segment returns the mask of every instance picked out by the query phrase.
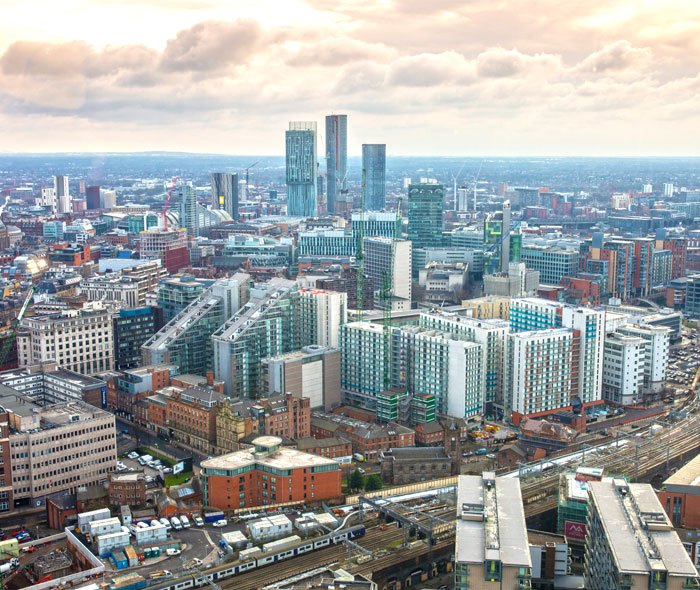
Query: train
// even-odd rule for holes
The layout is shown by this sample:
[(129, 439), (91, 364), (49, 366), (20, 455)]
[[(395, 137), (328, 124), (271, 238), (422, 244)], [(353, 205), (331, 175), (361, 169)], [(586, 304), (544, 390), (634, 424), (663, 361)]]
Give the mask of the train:
[(156, 585), (150, 586), (148, 590), (182, 590), (202, 586), (208, 586), (210, 582), (215, 582), (229, 578), (238, 574), (246, 573), (265, 566), (311, 552), (332, 545), (364, 536), (366, 531), (364, 525), (356, 525), (305, 541), (295, 546), (281, 549), (274, 552), (260, 554), (248, 561), (224, 564), (181, 577), (168, 580)]

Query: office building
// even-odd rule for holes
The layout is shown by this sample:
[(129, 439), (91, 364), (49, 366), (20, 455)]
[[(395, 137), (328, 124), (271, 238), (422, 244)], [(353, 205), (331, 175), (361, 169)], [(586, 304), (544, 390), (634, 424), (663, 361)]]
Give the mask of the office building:
[(290, 122), (289, 129), (286, 133), (286, 173), (287, 195), (287, 216), (315, 217), (318, 213), (317, 196), (317, 166), (316, 157), (317, 151), (316, 122)]
[[(326, 167), (327, 189), (327, 212), (331, 214), (338, 213), (351, 209), (353, 204), (348, 208), (345, 203), (347, 190), (347, 115), (330, 115), (325, 117), (326, 143)], [(343, 205), (339, 207), (341, 201)]]
[(573, 334), (569, 329), (550, 329), (520, 332), (509, 335), (508, 358), (506, 365), (506, 381), (505, 402), (506, 408), (521, 414), (530, 414), (568, 406), (571, 398), (574, 345)]
[[(663, 483), (661, 491), (657, 492), (659, 500), (667, 515), (676, 528), (688, 529), (692, 532), (700, 529), (700, 477), (700, 455), (697, 455), (667, 478)], [(700, 558), (700, 547), (694, 546), (696, 561)]]
[(214, 453), (216, 444), (216, 419), (219, 405), (224, 401), (222, 394), (212, 389), (194, 386), (186, 388), (178, 387), (168, 387), (160, 392), (166, 397), (165, 414), (165, 423), (168, 433), (168, 437), (183, 445), (205, 454)]
[(559, 285), (563, 277), (574, 277), (578, 274), (579, 266), (579, 252), (572, 249), (555, 246), (546, 246), (534, 245), (523, 246), (521, 255), (522, 261), (528, 268), (539, 272), (539, 283), (546, 285)]
[(59, 313), (24, 318), (17, 334), (18, 363), (21, 367), (54, 362), (58, 367), (89, 375), (114, 369), (114, 348), (112, 318), (112, 310), (99, 303), (92, 303), (79, 310), (65, 310)]
[(52, 362), (37, 366), (32, 366), (0, 373), (0, 383), (16, 391), (25, 398), (40, 406), (48, 406), (73, 401), (81, 401), (96, 407), (106, 407), (106, 384), (103, 380), (56, 367)]
[(700, 317), (700, 274), (696, 274), (688, 277), (685, 295), (685, 313), (691, 317), (695, 318)]
[(179, 208), (179, 225), (187, 230), (187, 235), (190, 240), (199, 236), (199, 217), (197, 209), (197, 203), (195, 190), (191, 182), (178, 184), (175, 188), (172, 195)]
[(63, 175), (56, 175), (54, 178), (54, 193), (57, 206), (57, 212), (61, 214), (72, 213), (71, 204), (71, 200), (69, 186), (69, 180), (67, 176)]
[[(204, 505), (223, 510), (230, 510), (253, 506), (291, 502), (315, 503), (336, 498), (341, 495), (341, 469), (337, 461), (281, 446), (282, 439), (272, 436), (262, 436), (253, 440), (254, 448), (236, 452), (203, 461), (201, 465), (201, 475)], [(231, 493), (232, 486), (236, 493)]]
[(101, 209), (101, 205), (100, 188), (98, 185), (94, 185), (86, 187), (86, 208), (89, 210), (97, 210)]
[(630, 589), (681, 590), (700, 587), (700, 577), (650, 484), (628, 483), (621, 478), (608, 481), (590, 482), (584, 577), (586, 590)]
[(410, 309), (412, 293), (411, 270), (413, 244), (408, 240), (379, 237), (372, 237), (364, 239), (365, 273), (375, 288), (375, 301), (380, 307), (391, 306), (391, 309), (397, 311)]
[(540, 284), (540, 275), (539, 271), (528, 269), (525, 263), (510, 263), (508, 271), (509, 272), (483, 276), (484, 292), (485, 296), (518, 297), (525, 297), (535, 294)]
[(304, 257), (312, 256), (323, 257), (337, 257), (348, 258), (354, 256), (356, 252), (356, 239), (351, 231), (344, 229), (316, 229), (308, 231), (300, 231), (298, 235), (298, 255)]
[(442, 234), (443, 222), (442, 218), (444, 205), (444, 186), (437, 183), (410, 184), (408, 191), (408, 238), (412, 243), (414, 249), (420, 248), (437, 247), (442, 246)]
[(157, 307), (146, 306), (124, 309), (120, 309), (113, 318), (114, 334), (115, 370), (131, 369), (140, 366), (142, 359), (142, 352), (141, 347), (157, 332), (163, 327), (162, 310)]
[(461, 475), (458, 480), (456, 537), (455, 542), (455, 590), (522, 589), (530, 588), (532, 566), (519, 479), (515, 478), (497, 478), (493, 472), (484, 472), (481, 476)]
[(211, 174), (212, 208), (226, 211), (232, 219), (239, 220), (239, 191), (238, 174), (219, 172)]
[(5, 460), (7, 478), (11, 478), (12, 492), (8, 498), (8, 506), (33, 504), (56, 492), (68, 491), (75, 492), (80, 487), (106, 482), (109, 474), (113, 472), (117, 461), (115, 420), (114, 415), (81, 402), (74, 401), (41, 408), (11, 390), (11, 394), (0, 396), (0, 401), (4, 414), (4, 438), (8, 438), (9, 448)]
[(44, 240), (52, 242), (59, 242), (63, 241), (66, 227), (65, 221), (46, 221), (42, 227), (42, 233)]
[(214, 345), (211, 337), (219, 328), (247, 302), (248, 293), (249, 276), (243, 273), (238, 273), (231, 278), (218, 280), (208, 289), (200, 294), (195, 301), (174, 317), (142, 346), (142, 358), (144, 364), (160, 364), (165, 363), (177, 365), (182, 372), (203, 375), (214, 367)]
[(380, 211), (386, 208), (386, 144), (362, 144), (362, 173), (365, 209), (369, 211)]
[(101, 197), (102, 209), (111, 210), (116, 207), (116, 191), (112, 190), (101, 189)]
[(360, 238), (377, 237), (398, 238), (401, 234), (401, 218), (394, 212), (368, 211), (364, 213), (353, 213), (351, 217), (351, 223), (352, 233), (356, 243)]
[(504, 274), (508, 272), (511, 259), (511, 203), (507, 199), (502, 206), (502, 226), (500, 271)]

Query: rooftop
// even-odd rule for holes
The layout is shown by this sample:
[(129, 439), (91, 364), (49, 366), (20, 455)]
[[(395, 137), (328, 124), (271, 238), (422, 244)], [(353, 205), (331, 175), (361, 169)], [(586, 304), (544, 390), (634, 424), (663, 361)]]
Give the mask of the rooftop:
[(442, 447), (405, 447), (403, 448), (392, 448), (387, 451), (382, 452), (382, 458), (391, 459), (395, 461), (414, 461), (437, 460), (450, 460)]
[(695, 488), (694, 493), (700, 494), (700, 454), (687, 463), (663, 482), (665, 487), (670, 490), (675, 487), (683, 486)]
[(346, 445), (350, 444), (348, 440), (341, 438), (333, 437), (318, 439), (311, 437), (297, 438), (297, 448), (302, 451), (313, 448), (327, 448), (340, 445)]
[(599, 515), (614, 560), (621, 573), (647, 573), (654, 569), (666, 570), (670, 575), (697, 576), (697, 571), (675, 532), (652, 487), (648, 484), (629, 484), (623, 480), (617, 479), (609, 481), (591, 482), (589, 486), (590, 501)]
[(515, 478), (496, 478), (494, 472), (485, 472), (480, 476), (459, 476), (457, 509), (461, 511), (461, 517), (457, 522), (455, 555), (457, 562), (479, 564), (491, 559), (500, 560), (504, 567), (531, 567), (530, 554), (519, 480)]
[[(286, 470), (305, 467), (313, 467), (333, 465), (337, 465), (336, 461), (287, 447), (281, 447), (269, 454), (263, 453), (258, 453), (253, 449), (243, 450), (206, 460), (201, 463), (202, 470), (220, 469), (232, 470), (247, 466), (263, 466), (281, 470)], [(259, 437), (254, 441), (258, 444), (259, 439), (275, 439), (280, 445), (282, 440), (277, 437)], [(259, 442), (261, 446), (267, 440)]]

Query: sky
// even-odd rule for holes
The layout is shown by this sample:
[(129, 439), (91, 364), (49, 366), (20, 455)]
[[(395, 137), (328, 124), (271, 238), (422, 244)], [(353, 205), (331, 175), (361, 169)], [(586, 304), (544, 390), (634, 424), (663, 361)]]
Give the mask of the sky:
[(361, 143), (386, 143), (388, 155), (669, 155), (700, 155), (700, 4), (695, 0), (65, 0), (3, 0), (0, 22), (0, 152), (129, 151), (161, 150), (234, 154), (284, 154), (284, 131), (291, 120), (316, 120), (319, 125), (319, 141), (323, 142), (323, 116), (333, 113), (348, 114), (349, 154), (361, 154)]

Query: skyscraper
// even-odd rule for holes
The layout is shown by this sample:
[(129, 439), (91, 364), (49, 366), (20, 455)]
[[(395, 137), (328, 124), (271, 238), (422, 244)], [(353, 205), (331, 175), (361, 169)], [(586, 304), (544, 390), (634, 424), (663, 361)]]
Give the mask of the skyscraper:
[(55, 196), (58, 208), (58, 213), (71, 213), (71, 202), (69, 190), (69, 180), (67, 176), (61, 175), (56, 175), (54, 178), (54, 186)]
[(328, 213), (340, 213), (339, 200), (345, 201), (344, 196), (346, 189), (347, 163), (347, 115), (330, 115), (325, 118), (326, 130), (326, 153), (327, 175), (327, 207)]
[(179, 218), (180, 226), (187, 229), (189, 238), (199, 237), (199, 218), (197, 210), (197, 202), (194, 188), (191, 183), (177, 185), (175, 192), (178, 196), (179, 208)]
[(290, 122), (289, 129), (286, 133), (286, 173), (287, 195), (287, 215), (296, 216), (308, 217), (317, 215), (317, 165), (316, 161), (317, 145), (316, 122)]
[(511, 224), (511, 206), (510, 201), (506, 200), (503, 204), (502, 209), (502, 218), (503, 222), (502, 229), (501, 258), (501, 273), (508, 273), (510, 261), (510, 246), (511, 238), (510, 240)]
[(379, 211), (384, 209), (386, 205), (386, 144), (362, 144), (362, 165), (364, 198), (365, 208), (372, 211)]
[(224, 173), (211, 173), (212, 200), (212, 208), (226, 211), (236, 221), (239, 217), (239, 208), (238, 174)]
[(442, 242), (442, 231), (443, 223), (442, 219), (444, 199), (444, 185), (436, 183), (419, 183), (409, 185), (408, 194), (408, 239), (413, 241), (413, 249), (440, 246)]
[(86, 187), (86, 206), (88, 210), (96, 210), (101, 208), (100, 187), (95, 185)]

